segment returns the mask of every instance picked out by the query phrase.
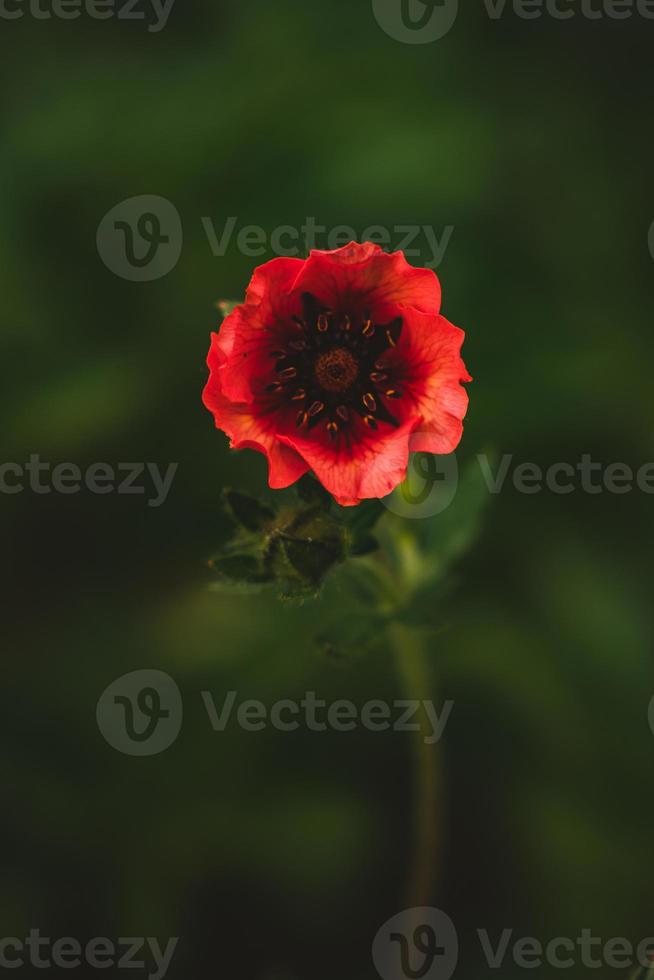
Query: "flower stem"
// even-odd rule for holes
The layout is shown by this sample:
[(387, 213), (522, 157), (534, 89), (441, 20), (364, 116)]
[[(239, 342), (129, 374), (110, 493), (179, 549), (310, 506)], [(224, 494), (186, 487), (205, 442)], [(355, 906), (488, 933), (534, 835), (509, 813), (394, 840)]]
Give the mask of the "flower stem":
[[(435, 880), (438, 845), (439, 766), (440, 761), (438, 744), (429, 744), (425, 739), (433, 733), (422, 708), (420, 718), (420, 730), (416, 733), (413, 750), (414, 787), (413, 816), (413, 838), (411, 848), (411, 858), (406, 888), (406, 907), (428, 906), (431, 902)], [(430, 681), (423, 640), (416, 630), (397, 622), (391, 622), (389, 626), (391, 641), (399, 675), (407, 698), (413, 700), (424, 700), (430, 697)]]
[(645, 980), (653, 972), (654, 968), (654, 964), (647, 966), (640, 966), (631, 977), (631, 980)]

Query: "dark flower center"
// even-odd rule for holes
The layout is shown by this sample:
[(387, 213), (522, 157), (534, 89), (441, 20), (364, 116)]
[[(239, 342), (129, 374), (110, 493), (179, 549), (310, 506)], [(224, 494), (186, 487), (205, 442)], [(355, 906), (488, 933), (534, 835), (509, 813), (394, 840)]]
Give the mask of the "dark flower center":
[(401, 397), (402, 393), (392, 379), (393, 369), (384, 356), (397, 345), (402, 329), (402, 319), (398, 317), (388, 324), (377, 324), (367, 315), (357, 317), (323, 307), (313, 295), (307, 293), (302, 295), (303, 317), (293, 317), (292, 331), (284, 348), (271, 352), (275, 360), (275, 380), (266, 385), (266, 392), (275, 398), (273, 408), (278, 399), (297, 403), (296, 426), (311, 429), (321, 422), (332, 437), (349, 426), (357, 414), (370, 429), (377, 429), (379, 421), (395, 426), (399, 424), (389, 407), (390, 401)]
[(315, 363), (314, 374), (318, 383), (324, 390), (332, 392), (346, 392), (356, 380), (359, 373), (358, 363), (354, 355), (345, 348), (336, 348), (319, 356)]

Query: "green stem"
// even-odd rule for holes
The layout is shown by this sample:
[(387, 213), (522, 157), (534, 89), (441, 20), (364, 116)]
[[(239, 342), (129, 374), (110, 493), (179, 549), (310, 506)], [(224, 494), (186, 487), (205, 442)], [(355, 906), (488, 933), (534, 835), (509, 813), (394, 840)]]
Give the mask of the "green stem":
[[(406, 897), (407, 907), (427, 906), (431, 903), (436, 874), (436, 868), (439, 846), (438, 822), (440, 754), (438, 744), (428, 744), (425, 739), (433, 732), (422, 710), (420, 718), (420, 730), (416, 735), (413, 748), (414, 785), (413, 826), (413, 836)], [(407, 698), (412, 699), (426, 700), (431, 696), (428, 665), (426, 660), (423, 640), (415, 630), (396, 622), (391, 622), (389, 626), (390, 636), (399, 675)]]
[(654, 964), (649, 966), (640, 966), (635, 972), (629, 980), (645, 980), (654, 970)]

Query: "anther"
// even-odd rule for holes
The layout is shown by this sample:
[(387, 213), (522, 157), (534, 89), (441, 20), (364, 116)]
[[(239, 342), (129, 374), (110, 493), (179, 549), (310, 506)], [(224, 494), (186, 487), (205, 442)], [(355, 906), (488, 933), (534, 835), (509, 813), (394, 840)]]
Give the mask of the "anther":
[(319, 414), (324, 410), (325, 406), (321, 401), (316, 401), (309, 407), (309, 414), (311, 417), (315, 416)]
[(327, 317), (324, 313), (319, 315), (317, 322), (317, 329), (321, 332), (326, 332), (329, 328), (329, 322)]
[(333, 421), (329, 421), (326, 428), (332, 438), (334, 438), (338, 430), (338, 424)]
[(388, 375), (384, 373), (376, 371), (370, 374), (370, 380), (376, 383), (380, 383), (388, 379)]
[(296, 391), (292, 396), (292, 400), (304, 400), (306, 397), (306, 390), (301, 388)]
[(343, 421), (347, 422), (349, 418), (349, 414), (347, 409), (345, 405), (341, 405), (336, 408), (336, 413)]
[(296, 377), (297, 373), (297, 369), (294, 367), (290, 367), (285, 369), (280, 372), (280, 377), (286, 379), (291, 379)]
[(266, 386), (266, 391), (269, 393), (279, 392), (283, 387), (280, 382), (274, 382)]
[(373, 335), (375, 329), (372, 320), (368, 319), (363, 326), (362, 332), (363, 336), (368, 337)]
[(385, 393), (386, 397), (396, 399), (402, 397), (401, 392), (395, 389), (388, 389)]
[(376, 401), (372, 393), (366, 393), (363, 398), (363, 402), (366, 408), (368, 408), (371, 412), (375, 412), (377, 407)]
[(308, 348), (307, 342), (303, 339), (295, 340), (290, 342), (289, 346), (292, 350), (297, 351), (302, 351)]
[(375, 430), (378, 428), (377, 422), (372, 415), (366, 415), (363, 419), (364, 423), (371, 428)]
[(396, 342), (392, 335), (392, 334), (389, 328), (387, 331), (386, 329), (386, 336), (389, 346), (395, 348), (396, 346)]
[(308, 413), (303, 410), (301, 410), (298, 414), (296, 418), (296, 426), (299, 427), (303, 426), (307, 421), (308, 417)]

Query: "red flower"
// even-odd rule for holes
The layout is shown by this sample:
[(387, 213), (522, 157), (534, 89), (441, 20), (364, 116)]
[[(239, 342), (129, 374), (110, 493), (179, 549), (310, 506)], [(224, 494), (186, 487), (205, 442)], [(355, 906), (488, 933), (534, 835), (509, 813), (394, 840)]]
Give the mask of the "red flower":
[(286, 488), (310, 469), (340, 504), (350, 505), (389, 494), (405, 477), (409, 450), (441, 454), (452, 452), (460, 441), (468, 399), (461, 382), (472, 381), (459, 354), (464, 333), (440, 315), (440, 286), (434, 271), (410, 267), (401, 251), (389, 255), (375, 245), (353, 243), (334, 251), (312, 251), (309, 259), (277, 258), (256, 269), (243, 303), (224, 320), (219, 333), (213, 334), (208, 359), (210, 374), (202, 399), (235, 448), (253, 448), (268, 456), (270, 487)]

